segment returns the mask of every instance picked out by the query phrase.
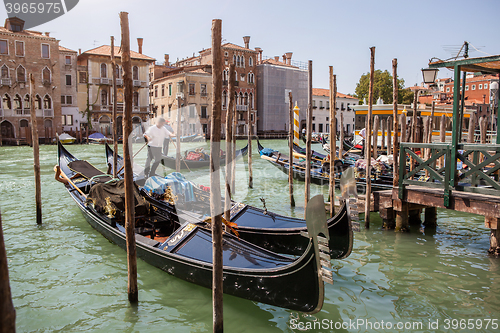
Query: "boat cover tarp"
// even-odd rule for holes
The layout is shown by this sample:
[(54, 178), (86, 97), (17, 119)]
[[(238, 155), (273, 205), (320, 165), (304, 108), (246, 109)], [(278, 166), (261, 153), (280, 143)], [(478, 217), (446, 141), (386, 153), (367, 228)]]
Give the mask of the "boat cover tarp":
[(167, 187), (171, 188), (173, 194), (178, 196), (181, 195), (183, 196), (185, 201), (188, 202), (196, 201), (193, 189), (193, 184), (185, 178), (183, 174), (176, 172), (174, 172), (163, 178), (156, 176), (151, 177), (147, 179), (144, 185), (144, 189), (149, 192), (160, 195), (166, 191)]
[[(106, 198), (109, 198), (115, 209), (121, 212), (125, 212), (125, 183), (123, 179), (115, 182), (95, 184), (90, 190), (87, 199), (87, 203), (92, 202), (96, 210), (100, 213), (105, 213), (105, 208), (107, 204)], [(140, 216), (148, 214), (149, 210), (149, 206), (145, 199), (141, 195), (135, 183), (133, 189), (135, 208), (135, 215)]]
[(94, 133), (90, 135), (89, 136), (90, 139), (106, 139), (106, 138), (102, 133), (98, 132), (97, 132), (95, 133)]
[(76, 160), (68, 163), (68, 167), (73, 171), (81, 175), (87, 179), (91, 179), (96, 182), (106, 182), (112, 180), (112, 177), (103, 173), (103, 172), (99, 170), (87, 161), (83, 160)]
[(59, 140), (74, 140), (77, 138), (75, 138), (70, 135), (66, 133), (61, 133), (63, 134), (59, 135)]
[(265, 148), (259, 151), (259, 152), (261, 156), (264, 155), (270, 157), (272, 157), (274, 152), (278, 152), (277, 151), (270, 148)]

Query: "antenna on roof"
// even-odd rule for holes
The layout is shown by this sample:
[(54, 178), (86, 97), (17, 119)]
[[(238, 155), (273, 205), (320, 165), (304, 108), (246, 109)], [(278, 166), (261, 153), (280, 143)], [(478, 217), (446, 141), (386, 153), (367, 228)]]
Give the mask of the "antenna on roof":
[(100, 42), (96, 40), (93, 41), (93, 46), (96, 47), (96, 44)]

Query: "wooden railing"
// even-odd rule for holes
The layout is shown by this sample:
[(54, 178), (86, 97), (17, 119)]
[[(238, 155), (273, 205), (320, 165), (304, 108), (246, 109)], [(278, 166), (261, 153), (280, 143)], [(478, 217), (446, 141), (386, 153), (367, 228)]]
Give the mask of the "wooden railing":
[[(449, 207), (449, 197), (452, 190), (478, 193), (490, 195), (500, 196), (499, 172), (500, 168), (500, 145), (490, 144), (486, 145), (474, 144), (458, 144), (457, 163), (452, 163), (452, 145), (448, 143), (434, 143), (430, 144), (416, 143), (401, 143), (399, 159), (406, 162), (399, 164), (399, 182), (398, 195), (400, 199), (404, 199), (404, 190), (407, 185), (417, 185), (432, 188), (442, 188), (444, 192), (444, 205)], [(413, 161), (413, 169), (407, 167), (407, 156)], [(423, 157), (425, 148), (429, 150), (427, 158)], [(456, 174), (452, 169), (458, 164)], [(420, 154), (415, 153), (420, 150)]]

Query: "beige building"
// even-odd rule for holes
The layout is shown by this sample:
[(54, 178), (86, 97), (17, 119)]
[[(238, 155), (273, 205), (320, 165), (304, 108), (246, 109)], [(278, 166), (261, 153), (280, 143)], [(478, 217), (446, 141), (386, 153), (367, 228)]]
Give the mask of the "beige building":
[(60, 76), (59, 55), (59, 41), (46, 33), (24, 30), (24, 21), (15, 17), (6, 19), (5, 26), (0, 28), (0, 68), (1, 78), (0, 93), (2, 100), (0, 111), (0, 127), (1, 141), (6, 144), (18, 144), (30, 141), (30, 111), (31, 105), (29, 81), (29, 75), (33, 74), (35, 80), (34, 89), (35, 98), (34, 100), (37, 118), (38, 133), (41, 142), (50, 141), (54, 137), (56, 132), (61, 132)]
[[(111, 61), (111, 46), (106, 45), (78, 54), (78, 109), (84, 113), (87, 120), (91, 122), (92, 129), (96, 130), (107, 136), (111, 135), (112, 124), (111, 120), (113, 100), (112, 82), (113, 72)], [(139, 126), (148, 120), (150, 111), (149, 102), (149, 66), (154, 63), (155, 59), (142, 54), (142, 39), (138, 39), (139, 45), (139, 52), (131, 51), (133, 87), (133, 115), (132, 122), (134, 127)], [(117, 94), (118, 114), (117, 118), (119, 134), (122, 130), (123, 106), (124, 102), (123, 89), (123, 70), (121, 64), (121, 53), (119, 47), (115, 47), (114, 52), (117, 65), (116, 69), (118, 90)]]
[(164, 76), (153, 81), (151, 85), (151, 99), (153, 107), (153, 112), (158, 116), (165, 118), (170, 125), (176, 130), (178, 104), (180, 101), (181, 107), (181, 136), (196, 134), (206, 134), (208, 130), (208, 118), (211, 113), (212, 91), (212, 74), (210, 65), (196, 65), (198, 66), (179, 67), (163, 73)]
[(77, 98), (77, 52), (61, 46), (59, 46), (59, 64), (61, 76), (60, 82), (61, 92), (61, 124), (64, 132), (73, 131), (79, 129), (82, 123), (86, 123), (86, 118), (84, 118), (83, 114), (79, 112)]

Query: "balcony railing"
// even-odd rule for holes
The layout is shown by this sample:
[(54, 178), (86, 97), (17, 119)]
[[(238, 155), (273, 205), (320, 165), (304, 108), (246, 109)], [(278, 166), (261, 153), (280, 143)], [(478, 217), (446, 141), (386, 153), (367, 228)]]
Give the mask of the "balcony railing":
[(116, 85), (120, 85), (119, 86), (123, 85), (123, 79), (116, 79)]
[(43, 116), (46, 117), (54, 117), (54, 113), (53, 109), (44, 109), (43, 112)]
[(236, 105), (236, 110), (239, 111), (248, 111), (248, 105)]
[(1, 83), (2, 85), (6, 85), (10, 86), (11, 84), (11, 79), (9, 78), (3, 78), (1, 79)]

